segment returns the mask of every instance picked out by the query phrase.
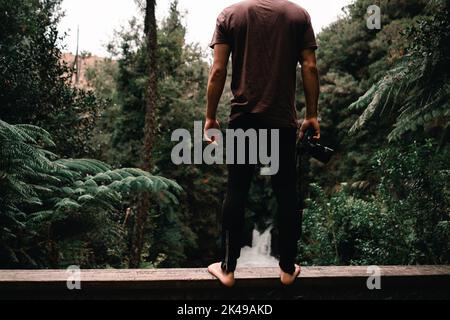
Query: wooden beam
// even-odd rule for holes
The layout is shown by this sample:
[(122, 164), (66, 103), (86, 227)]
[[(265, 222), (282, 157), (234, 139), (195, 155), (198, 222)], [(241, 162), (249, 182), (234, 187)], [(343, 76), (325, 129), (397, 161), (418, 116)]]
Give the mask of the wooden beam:
[[(59, 299), (86, 298), (117, 298), (121, 299), (132, 298), (160, 298), (164, 299), (189, 298), (226, 298), (228, 293), (233, 293), (232, 297), (244, 296), (257, 298), (261, 295), (266, 298), (268, 293), (279, 290), (286, 291), (280, 284), (277, 268), (247, 268), (236, 270), (237, 286), (232, 290), (225, 289), (204, 269), (160, 269), (138, 270), (81, 270), (81, 283), (82, 289), (78, 291), (71, 291), (67, 289), (68, 272), (64, 270), (6, 270), (0, 271), (0, 298), (6, 299), (18, 297), (25, 297), (29, 299), (49, 298), (54, 297)], [(321, 295), (333, 292), (338, 295), (343, 294), (340, 298), (345, 298), (345, 292), (354, 292), (374, 296), (377, 291), (369, 291), (366, 284), (369, 275), (366, 267), (305, 267), (295, 286), (289, 289), (291, 294), (309, 297), (315, 294)], [(385, 266), (380, 268), (382, 289), (377, 293), (415, 291), (434, 293), (450, 292), (450, 266)]]

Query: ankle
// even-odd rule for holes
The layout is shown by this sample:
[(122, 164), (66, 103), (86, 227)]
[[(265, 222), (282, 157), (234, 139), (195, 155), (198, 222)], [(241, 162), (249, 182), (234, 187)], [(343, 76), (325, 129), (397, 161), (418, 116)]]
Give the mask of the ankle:
[(295, 274), (296, 270), (296, 266), (294, 265), (291, 267), (287, 268), (284, 266), (280, 266), (281, 271), (286, 274), (293, 275)]
[(234, 268), (229, 268), (229, 265), (227, 265), (223, 263), (221, 264), (221, 268), (224, 274), (227, 275), (234, 274), (235, 270)]

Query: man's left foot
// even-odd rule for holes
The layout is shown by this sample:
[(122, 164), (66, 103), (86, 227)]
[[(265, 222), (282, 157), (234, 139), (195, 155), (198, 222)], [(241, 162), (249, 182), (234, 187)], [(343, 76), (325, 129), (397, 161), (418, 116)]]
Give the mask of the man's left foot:
[(222, 268), (222, 264), (220, 263), (211, 264), (208, 268), (209, 273), (216, 277), (216, 278), (220, 280), (221, 283), (227, 287), (233, 287), (235, 284), (234, 272), (226, 273)]

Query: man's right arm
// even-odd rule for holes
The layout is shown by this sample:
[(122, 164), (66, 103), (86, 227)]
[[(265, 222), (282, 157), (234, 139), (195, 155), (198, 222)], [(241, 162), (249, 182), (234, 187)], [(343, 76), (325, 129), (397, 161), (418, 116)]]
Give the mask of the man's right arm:
[(316, 64), (316, 57), (315, 50), (311, 49), (305, 49), (301, 51), (300, 58), (300, 63), (302, 67), (302, 74), (306, 103), (306, 115), (300, 130), (300, 138), (301, 140), (308, 129), (315, 129), (314, 139), (320, 139), (320, 125), (318, 119), (318, 102), (320, 91), (319, 76)]
[(213, 142), (213, 137), (209, 137), (208, 130), (213, 129), (219, 129), (220, 126), (217, 120), (217, 111), (219, 102), (224, 89), (227, 76), (227, 67), (232, 48), (227, 44), (216, 44), (214, 47), (214, 60), (209, 77), (207, 91), (207, 103), (206, 118), (204, 130), (205, 139), (209, 142)]

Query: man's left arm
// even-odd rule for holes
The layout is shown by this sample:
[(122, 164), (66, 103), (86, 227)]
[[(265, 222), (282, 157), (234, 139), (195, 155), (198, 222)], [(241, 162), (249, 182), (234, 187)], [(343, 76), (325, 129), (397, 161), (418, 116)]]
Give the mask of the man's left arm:
[(300, 61), (302, 68), (302, 74), (306, 103), (306, 115), (300, 130), (300, 138), (301, 140), (309, 128), (314, 129), (314, 139), (320, 139), (321, 134), (320, 131), (320, 125), (318, 119), (318, 103), (320, 91), (320, 86), (318, 70), (316, 64), (316, 58), (315, 49), (303, 49), (300, 54)]
[(220, 99), (222, 95), (226, 81), (227, 75), (227, 68), (231, 50), (230, 46), (227, 44), (216, 44), (214, 47), (214, 61), (209, 76), (207, 92), (207, 105), (205, 126), (204, 130), (205, 138), (210, 142), (214, 141), (206, 134), (209, 129), (220, 129), (220, 125), (217, 119), (217, 111)]

